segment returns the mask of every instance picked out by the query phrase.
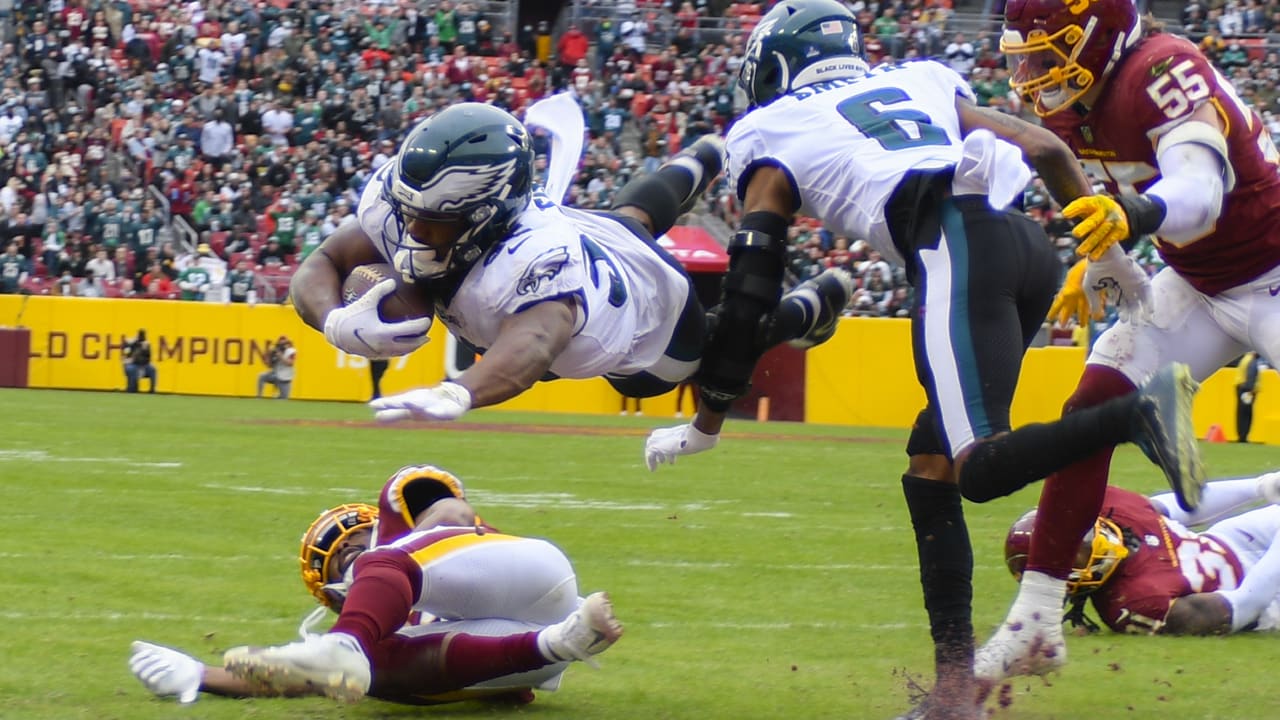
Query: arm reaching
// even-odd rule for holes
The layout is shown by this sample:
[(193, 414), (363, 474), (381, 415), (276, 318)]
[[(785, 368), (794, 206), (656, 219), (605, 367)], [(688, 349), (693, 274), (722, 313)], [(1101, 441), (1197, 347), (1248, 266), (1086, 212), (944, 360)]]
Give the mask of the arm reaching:
[(540, 303), (507, 319), (503, 324), (493, 345), (478, 362), (451, 382), (445, 382), (431, 388), (422, 388), (372, 401), (370, 405), (380, 422), (394, 422), (407, 419), (454, 420), (472, 408), (496, 404), (517, 396), (543, 377), (571, 339), (575, 321), (576, 307), (570, 300), (555, 300)]

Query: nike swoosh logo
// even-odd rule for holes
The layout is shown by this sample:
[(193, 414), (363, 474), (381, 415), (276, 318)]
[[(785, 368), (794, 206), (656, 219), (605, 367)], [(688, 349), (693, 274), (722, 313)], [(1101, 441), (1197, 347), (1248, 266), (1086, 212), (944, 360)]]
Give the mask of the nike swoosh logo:
[(526, 241), (527, 243), (528, 238), (522, 238), (519, 242), (512, 244), (507, 245), (508, 254), (514, 254)]
[(1269, 294), (1273, 297), (1280, 295), (1280, 285), (1269, 286)]
[(355, 329), (353, 332), (354, 337), (362, 343), (372, 351), (376, 349), (373, 346), (363, 338), (359, 329)]

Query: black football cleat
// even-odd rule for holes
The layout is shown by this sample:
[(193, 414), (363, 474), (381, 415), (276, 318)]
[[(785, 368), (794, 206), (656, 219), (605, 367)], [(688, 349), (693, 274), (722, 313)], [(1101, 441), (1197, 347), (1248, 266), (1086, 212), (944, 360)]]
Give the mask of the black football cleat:
[(840, 268), (829, 268), (817, 276), (801, 283), (782, 296), (771, 318), (766, 345), (771, 346), (784, 341), (799, 349), (807, 349), (826, 342), (833, 336), (843, 309), (848, 305), (854, 290), (854, 280), (848, 272)]

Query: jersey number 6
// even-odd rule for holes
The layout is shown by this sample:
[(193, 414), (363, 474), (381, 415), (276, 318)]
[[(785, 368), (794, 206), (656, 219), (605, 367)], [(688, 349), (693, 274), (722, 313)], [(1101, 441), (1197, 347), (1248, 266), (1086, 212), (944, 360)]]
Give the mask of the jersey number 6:
[[(893, 110), (887, 110), (882, 107), (912, 100), (902, 89), (890, 87), (884, 87), (849, 97), (837, 105), (837, 109), (857, 130), (889, 151), (932, 145), (949, 145), (950, 141), (944, 130), (932, 125), (930, 117), (919, 110), (906, 108)], [(879, 103), (879, 108), (872, 106)]]

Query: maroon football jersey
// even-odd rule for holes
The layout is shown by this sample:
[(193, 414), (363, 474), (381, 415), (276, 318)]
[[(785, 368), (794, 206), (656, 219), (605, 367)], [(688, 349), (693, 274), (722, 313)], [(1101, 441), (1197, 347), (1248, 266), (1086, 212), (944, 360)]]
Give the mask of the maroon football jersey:
[(1168, 34), (1157, 34), (1141, 40), (1119, 63), (1096, 105), (1083, 117), (1073, 107), (1045, 118), (1045, 125), (1068, 143), (1091, 175), (1105, 182), (1110, 193), (1140, 193), (1159, 179), (1155, 150), (1157, 137), (1190, 116), (1205, 101), (1213, 104), (1224, 126), (1230, 164), (1235, 172), (1235, 187), (1227, 193), (1215, 229), (1205, 237), (1178, 248), (1171, 243), (1159, 243), (1160, 256), (1196, 289), (1210, 296), (1252, 280), (1280, 263), (1280, 158), (1260, 118), (1239, 99), (1231, 85), (1190, 41)]
[(1239, 560), (1232, 551), (1209, 535), (1194, 533), (1180, 524), (1165, 517), (1142, 495), (1118, 488), (1108, 486), (1101, 513), (1137, 539), (1138, 544), (1120, 564), (1105, 585), (1089, 597), (1104, 623), (1116, 632), (1151, 633), (1161, 628), (1173, 599), (1191, 594), (1235, 588), (1243, 574)]

